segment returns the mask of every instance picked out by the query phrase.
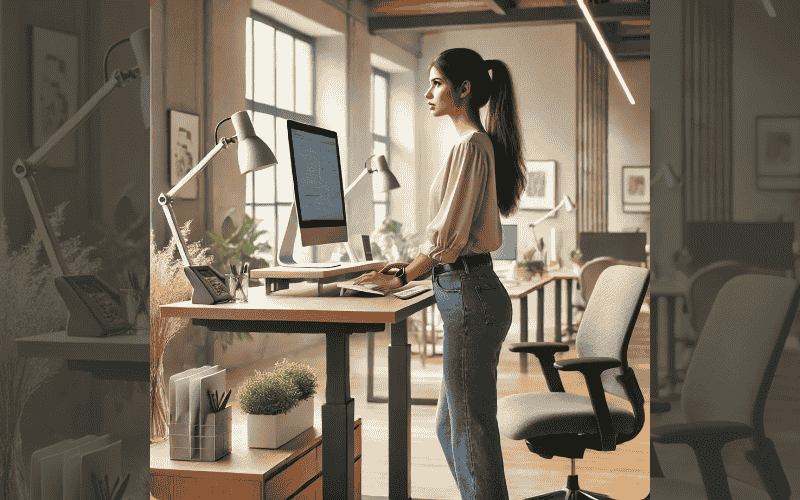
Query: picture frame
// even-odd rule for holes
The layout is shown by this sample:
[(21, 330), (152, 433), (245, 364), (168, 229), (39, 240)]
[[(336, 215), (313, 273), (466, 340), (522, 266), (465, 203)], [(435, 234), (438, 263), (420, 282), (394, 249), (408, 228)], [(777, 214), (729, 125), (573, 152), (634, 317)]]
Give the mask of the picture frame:
[(622, 207), (623, 213), (650, 213), (650, 166), (622, 166)]
[[(168, 110), (169, 132), (169, 158), (170, 186), (174, 187), (200, 160), (199, 141), (199, 115), (175, 110)], [(190, 181), (180, 192), (176, 197), (184, 199), (198, 199), (198, 179), (196, 178)]]
[(523, 209), (538, 210), (552, 210), (556, 205), (557, 180), (555, 160), (525, 160), (526, 172), (526, 187), (521, 197), (519, 208)]
[[(31, 71), (31, 143), (34, 148), (40, 148), (71, 117), (75, 114), (78, 108), (79, 35), (37, 26), (32, 26), (30, 31), (31, 41), (30, 63)], [(68, 137), (55, 149), (63, 152), (48, 157), (48, 165), (54, 168), (71, 168), (75, 163), (77, 147), (75, 137)]]
[(800, 117), (794, 116), (757, 116), (756, 121), (756, 166), (757, 188), (764, 190), (800, 190)]

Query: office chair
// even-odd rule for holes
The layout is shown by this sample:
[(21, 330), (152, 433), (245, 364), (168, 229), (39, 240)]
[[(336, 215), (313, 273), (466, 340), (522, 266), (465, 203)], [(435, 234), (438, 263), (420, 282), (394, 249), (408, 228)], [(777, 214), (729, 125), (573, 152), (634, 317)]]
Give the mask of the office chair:
[(712, 306), (697, 344), (681, 393), (681, 406), (686, 423), (651, 428), (651, 441), (665, 444), (688, 444), (696, 456), (702, 479), (702, 485), (671, 479), (650, 478), (654, 498), (761, 499), (785, 500), (790, 498), (791, 488), (773, 443), (765, 434), (764, 417), (767, 396), (800, 300), (798, 283), (792, 279), (766, 275), (749, 274), (735, 277), (723, 286)]
[[(572, 328), (565, 329), (571, 336), (577, 333), (579, 324), (592, 292), (599, 277), (604, 270), (616, 264), (612, 257), (597, 257), (584, 264), (580, 269), (578, 273), (578, 287), (581, 293), (574, 296), (571, 306), (576, 313), (580, 311), (581, 317), (575, 320)], [(575, 340), (571, 337), (568, 341)]]
[[(611, 498), (601, 494), (580, 490), (574, 460), (583, 458), (585, 450), (614, 451), (617, 445), (633, 439), (642, 429), (645, 421), (644, 399), (633, 370), (627, 363), (627, 350), (649, 281), (649, 270), (640, 267), (613, 266), (602, 272), (596, 283), (579, 328), (575, 346), (577, 358), (555, 361), (554, 353), (569, 351), (568, 344), (551, 342), (510, 344), (509, 351), (532, 353), (539, 359), (549, 392), (528, 393), (509, 395), (499, 400), (497, 416), (500, 432), (510, 439), (525, 441), (529, 450), (547, 459), (557, 456), (571, 459), (572, 466), (566, 489), (528, 499), (570, 500)], [(589, 390), (589, 396), (565, 392), (558, 371), (581, 371)], [(630, 405), (606, 401), (606, 392), (626, 400)]]

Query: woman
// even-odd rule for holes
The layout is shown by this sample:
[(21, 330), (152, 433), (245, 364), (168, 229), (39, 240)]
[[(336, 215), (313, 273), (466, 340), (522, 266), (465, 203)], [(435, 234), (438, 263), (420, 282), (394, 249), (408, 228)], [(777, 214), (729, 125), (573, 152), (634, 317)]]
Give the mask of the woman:
[[(458, 48), (443, 51), (429, 65), (430, 87), (425, 95), (432, 116), (449, 116), (460, 137), (437, 175), (430, 192), (430, 209), (434, 216), (426, 231), (428, 239), (412, 263), (392, 263), (380, 271), (363, 274), (357, 282), (377, 284), (382, 291), (397, 288), (431, 270), (436, 301), (444, 322), (443, 377), (436, 415), (437, 434), (463, 500), (508, 499), (497, 419), (497, 367), (501, 348), (511, 322), (511, 300), (493, 269), (489, 252), (499, 249), (502, 241), (500, 215), (508, 216), (514, 213), (525, 184), (519, 129), (511, 77), (505, 64), (497, 60), (484, 61), (476, 51)], [(485, 130), (478, 110), (489, 102)], [(392, 268), (400, 269), (393, 275), (385, 274)]]

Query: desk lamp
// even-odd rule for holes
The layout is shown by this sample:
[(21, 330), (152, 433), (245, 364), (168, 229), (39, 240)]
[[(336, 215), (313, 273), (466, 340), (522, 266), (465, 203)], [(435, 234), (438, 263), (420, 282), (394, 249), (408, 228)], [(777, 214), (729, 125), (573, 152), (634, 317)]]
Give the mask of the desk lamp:
[[(540, 252), (543, 250), (543, 246), (540, 247), (535, 229), (535, 226), (539, 225), (546, 219), (554, 215), (563, 207), (569, 212), (573, 212), (576, 208), (571, 199), (566, 194), (556, 207), (540, 218), (529, 225), (533, 230), (534, 234), (534, 240)], [(555, 258), (555, 241), (550, 241), (553, 248), (553, 255), (550, 256)]]
[[(93, 275), (69, 276), (67, 267), (48, 218), (44, 216), (43, 205), (35, 178), (37, 167), (49, 153), (91, 115), (100, 103), (116, 89), (124, 86), (134, 79), (141, 78), (141, 104), (145, 126), (149, 128), (149, 105), (150, 28), (143, 28), (112, 45), (105, 54), (104, 66), (106, 83), (38, 149), (27, 160), (17, 159), (12, 171), (19, 180), (55, 275), (54, 283), (68, 310), (66, 335), (78, 337), (97, 337), (128, 332), (132, 326), (124, 319), (119, 293), (98, 277)], [(113, 49), (124, 42), (130, 41), (138, 66), (127, 71), (115, 70), (109, 79), (107, 68), (108, 57)]]
[[(384, 193), (399, 188), (400, 184), (390, 170), (384, 155), (371, 155), (365, 163), (365, 168), (359, 175), (344, 191), (344, 198), (347, 199), (348, 194), (369, 174), (377, 174), (378, 181), (377, 192)], [(291, 212), (284, 237), (281, 244), (278, 260), (281, 264), (288, 265), (297, 265), (294, 260), (292, 255), (298, 226), (298, 219), (296, 206), (293, 202)], [(345, 246), (351, 262), (356, 263), (355, 257), (349, 242), (345, 242)]]
[[(277, 159), (266, 143), (257, 136), (247, 111), (240, 111), (220, 121), (215, 128), (215, 147), (174, 186), (168, 193), (159, 195), (158, 200), (163, 209), (173, 236), (177, 242), (177, 247), (185, 266), (184, 271), (193, 289), (192, 304), (213, 304), (230, 300), (232, 297), (225, 281), (224, 276), (209, 266), (198, 266), (192, 265), (185, 242), (178, 228), (172, 204), (175, 196), (183, 187), (200, 173), (220, 151), (230, 145), (238, 142), (238, 158), (239, 168), (242, 175), (276, 165)], [(217, 143), (217, 133), (221, 124), (228, 120), (232, 122), (237, 136), (230, 138), (224, 137)]]

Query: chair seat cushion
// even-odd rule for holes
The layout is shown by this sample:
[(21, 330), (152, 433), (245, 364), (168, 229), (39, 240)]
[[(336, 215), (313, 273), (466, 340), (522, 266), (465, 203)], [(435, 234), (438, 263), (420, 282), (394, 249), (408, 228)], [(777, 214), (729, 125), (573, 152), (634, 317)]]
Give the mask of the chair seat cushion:
[[(577, 434), (598, 433), (597, 425), (590, 398), (584, 394), (540, 392), (538, 393), (525, 393), (509, 395), (498, 400), (498, 411), (497, 416), (500, 432), (508, 438), (515, 440), (528, 439), (546, 435), (572, 433)], [(608, 401), (613, 426), (618, 433), (629, 433), (634, 431), (635, 417), (633, 411), (612, 401)]]

